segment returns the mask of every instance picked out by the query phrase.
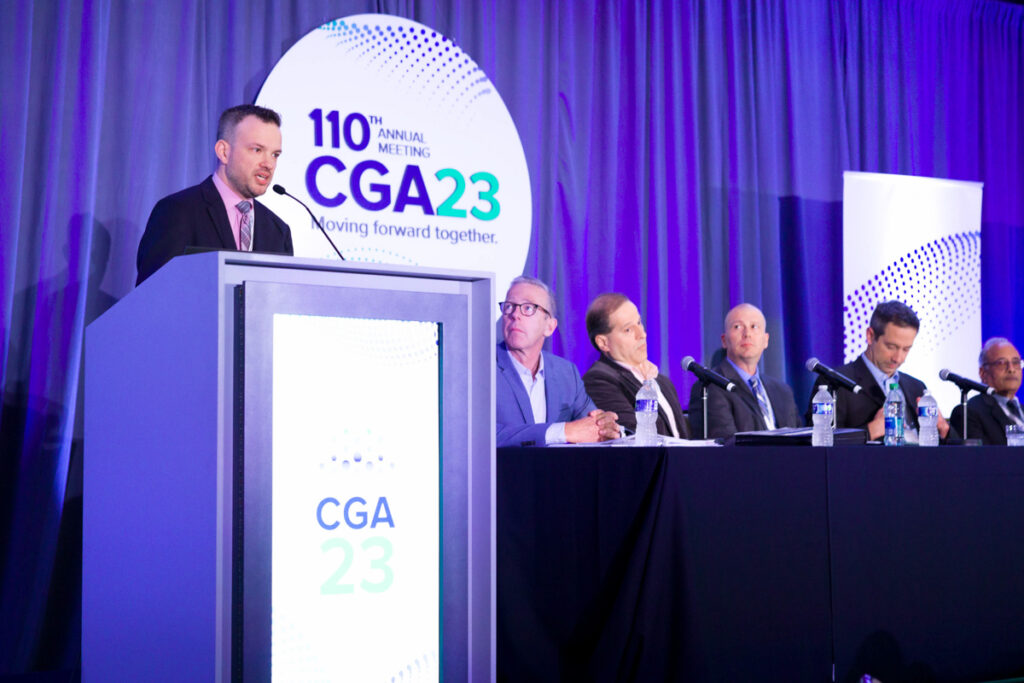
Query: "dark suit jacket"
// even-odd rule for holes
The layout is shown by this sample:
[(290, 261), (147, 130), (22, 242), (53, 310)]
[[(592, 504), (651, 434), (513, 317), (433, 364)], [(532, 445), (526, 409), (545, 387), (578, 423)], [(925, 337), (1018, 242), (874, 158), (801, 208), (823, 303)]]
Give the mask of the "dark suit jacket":
[(546, 423), (535, 424), (529, 397), (518, 374), (509, 357), (505, 343), (497, 344), (495, 381), (497, 446), (544, 445), (546, 429), (553, 423), (574, 421), (588, 415), (596, 406), (587, 394), (576, 366), (569, 361), (546, 351), (542, 352), (545, 372)]
[[(137, 252), (138, 285), (174, 257), (183, 254), (186, 247), (195, 247), (228, 250), (237, 250), (226, 209), (212, 178), (208, 178), (201, 183), (161, 199), (153, 208)], [(289, 227), (278, 216), (258, 202), (254, 202), (253, 251), (293, 255), (293, 248)]]
[[(866, 428), (884, 402), (885, 396), (869, 370), (861, 355), (856, 360), (840, 367), (838, 371), (853, 380), (863, 388), (864, 392), (856, 394), (841, 388), (837, 393), (836, 412), (836, 428)], [(923, 382), (901, 371), (899, 384), (907, 402), (907, 408), (905, 412), (907, 426), (918, 431), (917, 402), (927, 388)], [(947, 444), (958, 443), (961, 437), (955, 422), (950, 421), (950, 431), (941, 443)], [(813, 394), (817, 390), (815, 385), (808, 399), (808, 415)]]
[[(582, 377), (586, 391), (599, 409), (614, 412), (618, 415), (618, 424), (632, 431), (636, 430), (635, 403), (636, 393), (640, 390), (641, 384), (631, 372), (603, 354)], [(670, 378), (663, 374), (659, 374), (656, 381), (670, 406), (681, 438), (689, 438), (688, 426), (683, 414), (675, 388)], [(672, 434), (664, 408), (659, 403), (657, 430), (659, 434), (671, 436)]]
[[(1004, 412), (994, 397), (984, 394), (978, 394), (969, 400), (967, 404), (967, 434), (965, 438), (980, 438), (984, 445), (1007, 445), (1005, 427), (1013, 422)], [(961, 431), (963, 423), (963, 411), (962, 406), (958, 404), (952, 411), (950, 419), (951, 426)]]
[[(837, 390), (836, 409), (836, 428), (866, 428), (868, 423), (872, 421), (885, 400), (885, 395), (868, 368), (862, 356), (858, 356), (856, 360), (840, 367), (837, 371), (853, 380), (865, 390), (861, 393), (855, 394), (844, 389)], [(900, 386), (907, 402), (906, 425), (916, 430), (918, 426), (916, 406), (926, 387), (924, 383), (904, 372), (899, 372)], [(809, 407), (817, 388), (817, 382), (808, 400)]]
[[(747, 383), (742, 379), (729, 361), (725, 360), (712, 369), (737, 384), (736, 391), (728, 392), (714, 385), (708, 386), (708, 438), (727, 438), (738, 432), (758, 431), (767, 429), (758, 401)], [(792, 390), (788, 385), (761, 372), (760, 377), (772, 406), (777, 428), (803, 426), (803, 421), (797, 408)], [(689, 408), (691, 431), (694, 438), (703, 438), (703, 411), (701, 386), (698, 382), (692, 387)]]

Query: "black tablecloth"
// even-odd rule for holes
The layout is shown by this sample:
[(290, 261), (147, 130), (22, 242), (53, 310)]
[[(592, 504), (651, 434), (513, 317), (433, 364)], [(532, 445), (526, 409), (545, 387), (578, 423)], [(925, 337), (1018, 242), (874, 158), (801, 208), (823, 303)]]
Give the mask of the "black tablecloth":
[(498, 678), (510, 681), (751, 681), (756, 680), (829, 681), (835, 663), (837, 680), (850, 680), (867, 670), (886, 683), (903, 680), (984, 680), (1024, 673), (1024, 450), (990, 448), (888, 449), (868, 446), (837, 448), (564, 448), (500, 449), (498, 453)]

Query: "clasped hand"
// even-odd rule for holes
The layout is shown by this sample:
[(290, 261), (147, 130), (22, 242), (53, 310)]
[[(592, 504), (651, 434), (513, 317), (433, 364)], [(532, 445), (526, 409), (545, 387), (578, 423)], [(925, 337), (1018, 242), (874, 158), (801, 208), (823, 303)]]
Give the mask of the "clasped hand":
[(585, 417), (575, 421), (566, 423), (565, 428), (566, 440), (571, 443), (590, 443), (620, 438), (620, 429), (617, 423), (617, 414), (609, 411), (593, 410)]

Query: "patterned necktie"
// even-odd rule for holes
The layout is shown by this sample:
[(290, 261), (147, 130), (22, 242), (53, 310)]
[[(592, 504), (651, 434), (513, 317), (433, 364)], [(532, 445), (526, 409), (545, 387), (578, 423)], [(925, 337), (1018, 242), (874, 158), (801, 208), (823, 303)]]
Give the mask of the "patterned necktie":
[(771, 411), (766, 395), (764, 395), (763, 388), (757, 377), (751, 377), (748, 382), (754, 395), (757, 399), (759, 406), (767, 428), (774, 429), (774, 422), (772, 418)]
[(241, 213), (239, 245), (241, 251), (249, 252), (252, 248), (252, 223), (251, 206), (250, 202), (243, 200), (235, 206)]
[(1012, 416), (1015, 417), (1018, 423), (1024, 423), (1024, 416), (1021, 412), (1020, 406), (1016, 398), (1011, 398), (1007, 404), (1009, 409)]

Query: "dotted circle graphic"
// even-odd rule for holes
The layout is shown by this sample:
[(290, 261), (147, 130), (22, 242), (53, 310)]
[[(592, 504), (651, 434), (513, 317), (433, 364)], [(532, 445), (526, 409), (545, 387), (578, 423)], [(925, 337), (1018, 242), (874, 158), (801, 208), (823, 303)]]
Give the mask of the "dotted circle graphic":
[(979, 231), (950, 235), (926, 244), (899, 258), (846, 296), (844, 304), (844, 349), (846, 361), (853, 360), (864, 348), (864, 334), (875, 306), (881, 302), (895, 299), (907, 304), (917, 313), (921, 321), (921, 330), (928, 332), (920, 338), (926, 349), (934, 350), (980, 311), (980, 290), (981, 244)]
[(409, 27), (401, 24), (372, 26), (338, 18), (319, 27), (356, 55), (358, 61), (375, 66), (382, 75), (400, 74), (400, 81), (407, 81), (415, 86), (415, 92), (437, 99), (452, 107), (464, 110), (476, 100), (492, 92), (490, 81), (481, 69), (449, 38), (427, 29)]

